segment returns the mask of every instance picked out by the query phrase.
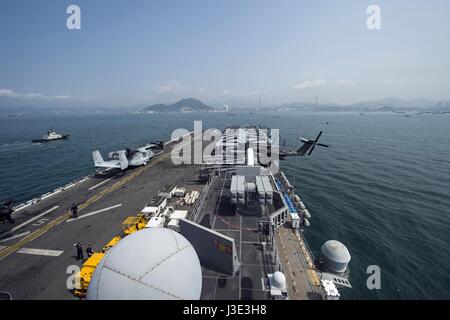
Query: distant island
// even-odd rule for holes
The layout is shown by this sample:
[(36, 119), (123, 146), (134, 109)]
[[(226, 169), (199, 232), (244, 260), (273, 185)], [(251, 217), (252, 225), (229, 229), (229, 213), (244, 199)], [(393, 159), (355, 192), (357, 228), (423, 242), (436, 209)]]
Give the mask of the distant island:
[(215, 110), (214, 108), (207, 105), (201, 101), (197, 99), (191, 98), (186, 98), (172, 104), (157, 104), (146, 107), (140, 110), (141, 113), (163, 113), (184, 112), (211, 112)]

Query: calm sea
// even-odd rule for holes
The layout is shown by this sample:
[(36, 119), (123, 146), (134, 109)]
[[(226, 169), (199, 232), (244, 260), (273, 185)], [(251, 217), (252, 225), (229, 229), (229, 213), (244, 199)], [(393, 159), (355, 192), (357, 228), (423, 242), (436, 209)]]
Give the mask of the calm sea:
[[(345, 243), (352, 255), (350, 280), (355, 289), (344, 291), (344, 299), (450, 299), (450, 245), (450, 115), (414, 115), (408, 118), (400, 114), (369, 114), (362, 116), (357, 113), (283, 113), (280, 118), (274, 118), (272, 114), (238, 114), (234, 116), (208, 113), (204, 114), (105, 115), (39, 116), (27, 116), (19, 118), (0, 117), (0, 199), (13, 196), (22, 202), (52, 190), (77, 178), (94, 172), (91, 151), (98, 148), (103, 154), (126, 147), (137, 147), (154, 140), (169, 140), (172, 130), (179, 128), (193, 129), (193, 120), (203, 120), (204, 128), (243, 124), (257, 124), (280, 129), (281, 136), (294, 148), (297, 144), (297, 131), (304, 137), (314, 138), (320, 130), (324, 131), (321, 142), (330, 144), (331, 148), (316, 148), (311, 157), (293, 157), (280, 164), (312, 214), (311, 227), (304, 231), (312, 250), (317, 253), (326, 240), (335, 239)], [(31, 144), (31, 139), (42, 136), (50, 127), (59, 132), (72, 134), (70, 140), (44, 144)], [(381, 267), (381, 289), (372, 291), (366, 287), (367, 269), (371, 264)]]

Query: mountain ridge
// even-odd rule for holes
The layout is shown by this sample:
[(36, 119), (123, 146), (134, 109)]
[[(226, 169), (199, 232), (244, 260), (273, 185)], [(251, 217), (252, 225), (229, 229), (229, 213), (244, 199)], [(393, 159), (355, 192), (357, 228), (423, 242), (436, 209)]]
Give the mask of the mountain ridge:
[(193, 98), (186, 98), (178, 101), (172, 104), (156, 104), (143, 108), (140, 112), (149, 113), (160, 113), (181, 112), (198, 112), (213, 111), (214, 109), (201, 101), (197, 99)]

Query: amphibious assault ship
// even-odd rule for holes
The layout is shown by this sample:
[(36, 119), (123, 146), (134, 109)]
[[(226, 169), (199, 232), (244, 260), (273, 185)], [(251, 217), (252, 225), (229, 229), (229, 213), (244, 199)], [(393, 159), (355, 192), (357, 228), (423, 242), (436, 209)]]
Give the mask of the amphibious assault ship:
[[(163, 150), (144, 167), (124, 171), (116, 170), (103, 171), (81, 179), (14, 208), (15, 224), (0, 224), (0, 291), (7, 292), (15, 299), (71, 299), (75, 297), (95, 299), (151, 299), (286, 300), (321, 299), (334, 300), (340, 298), (340, 290), (351, 286), (348, 280), (348, 265), (351, 256), (344, 245), (332, 239), (323, 245), (320, 256), (314, 257), (301, 230), (310, 224), (311, 214), (279, 166), (276, 156), (279, 150), (270, 131), (256, 126), (241, 128), (228, 128), (221, 131), (210, 156), (201, 155), (201, 161), (179, 161), (200, 146), (203, 151), (210, 142), (206, 142), (202, 132), (193, 132), (165, 143)], [(93, 246), (95, 253), (83, 261), (76, 260), (74, 242)], [(78, 217), (72, 218), (69, 210), (73, 203), (78, 204)], [(173, 241), (174, 252), (161, 252), (169, 247)]]

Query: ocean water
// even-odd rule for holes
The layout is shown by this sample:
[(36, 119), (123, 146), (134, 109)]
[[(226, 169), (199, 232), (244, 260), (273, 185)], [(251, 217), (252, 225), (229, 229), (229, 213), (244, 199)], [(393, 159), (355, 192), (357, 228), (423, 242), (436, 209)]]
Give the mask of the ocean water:
[[(313, 253), (319, 253), (321, 244), (330, 239), (339, 240), (347, 246), (352, 256), (350, 279), (354, 289), (342, 291), (345, 299), (450, 299), (450, 245), (450, 115), (417, 115), (407, 118), (400, 114), (369, 114), (362, 116), (356, 113), (283, 113), (279, 119), (270, 114), (239, 114), (235, 116), (208, 113), (200, 114), (108, 115), (104, 114), (64, 116), (27, 116), (19, 118), (0, 117), (0, 199), (13, 196), (22, 202), (52, 190), (75, 179), (93, 172), (91, 151), (98, 148), (103, 154), (126, 147), (137, 147), (153, 140), (168, 140), (173, 130), (177, 128), (193, 129), (193, 120), (203, 120), (203, 128), (214, 127), (218, 128), (238, 124), (257, 124), (280, 129), (280, 133), (291, 147), (297, 146), (297, 131), (304, 137), (314, 138), (320, 130), (324, 131), (321, 142), (330, 144), (332, 148), (316, 148), (311, 157), (293, 157), (281, 162), (282, 168), (312, 214), (311, 226), (304, 231)], [(42, 135), (51, 127), (59, 132), (72, 134), (70, 140), (44, 144), (32, 144), (31, 140)], [(369, 290), (366, 285), (367, 276), (366, 270), (372, 264), (381, 268), (381, 290)]]

